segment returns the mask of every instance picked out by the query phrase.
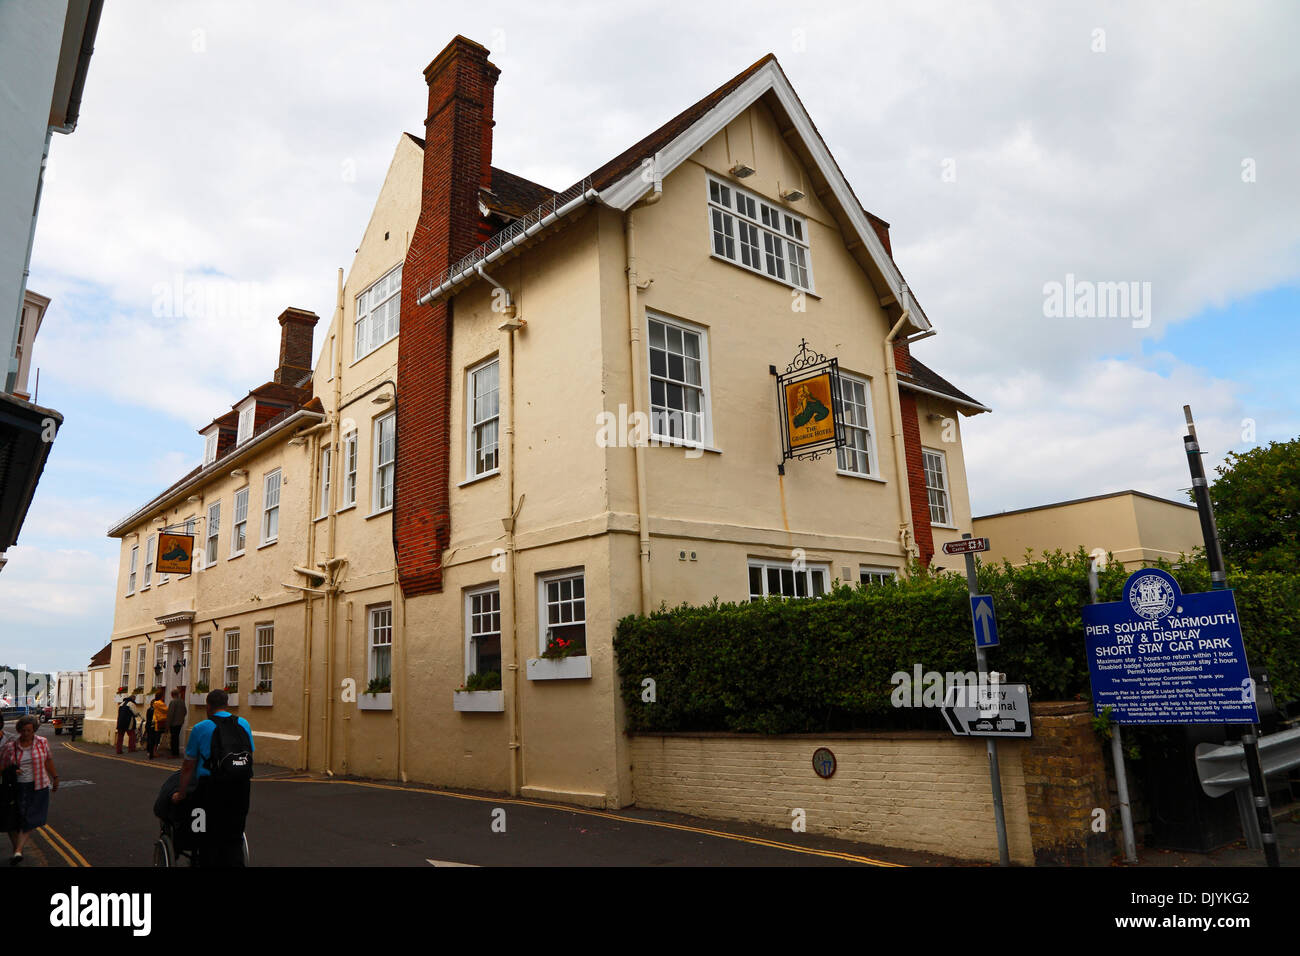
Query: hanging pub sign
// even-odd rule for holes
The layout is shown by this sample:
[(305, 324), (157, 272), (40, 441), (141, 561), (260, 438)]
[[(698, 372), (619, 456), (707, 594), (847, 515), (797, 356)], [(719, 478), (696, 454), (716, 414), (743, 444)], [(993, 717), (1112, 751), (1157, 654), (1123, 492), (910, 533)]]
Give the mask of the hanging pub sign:
[(836, 396), (840, 393), (838, 359), (827, 357), (808, 348), (806, 340), (801, 340), (799, 351), (784, 373), (776, 375), (783, 444), (783, 459), (816, 458), (846, 444), (842, 410)]
[(159, 536), (156, 572), (161, 573), (187, 575), (191, 573), (195, 536), (175, 533), (161, 532)]

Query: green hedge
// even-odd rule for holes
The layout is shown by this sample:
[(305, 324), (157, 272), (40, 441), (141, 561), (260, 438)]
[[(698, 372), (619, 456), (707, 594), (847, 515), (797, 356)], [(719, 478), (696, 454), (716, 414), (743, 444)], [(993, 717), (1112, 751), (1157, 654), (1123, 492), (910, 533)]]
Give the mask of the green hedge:
[[(684, 606), (620, 620), (614, 639), (629, 731), (726, 731), (780, 733), (916, 726), (944, 726), (935, 708), (893, 708), (891, 675), (900, 671), (970, 672), (976, 666), (965, 575), (949, 573), (929, 574), (916, 567), (909, 577), (887, 584), (858, 587), (837, 586), (825, 598)], [(1002, 645), (989, 652), (990, 667), (1007, 674), (1008, 681), (1028, 682), (1036, 700), (1089, 699), (1089, 678), (1080, 608), (1088, 602), (1087, 555), (1081, 550), (1069, 556), (1057, 552), (1016, 568), (1007, 563), (979, 567), (978, 590), (993, 595)], [(1228, 582), (1235, 590), (1251, 664), (1269, 666), (1277, 700), (1300, 700), (1300, 574), (1232, 572)], [(1209, 590), (1209, 574), (1202, 561), (1192, 560), (1172, 572), (1185, 592)], [(1128, 573), (1112, 562), (1100, 576), (1100, 601), (1119, 600)], [(654, 679), (655, 702), (643, 701), (644, 678)]]

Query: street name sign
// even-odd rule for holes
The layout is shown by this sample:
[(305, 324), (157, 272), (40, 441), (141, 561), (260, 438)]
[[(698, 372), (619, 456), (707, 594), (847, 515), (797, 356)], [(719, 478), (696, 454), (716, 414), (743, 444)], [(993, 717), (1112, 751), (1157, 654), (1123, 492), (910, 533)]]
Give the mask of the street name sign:
[(970, 605), (976, 643), (977, 648), (998, 646), (999, 642), (996, 619), (991, 595), (970, 595)]
[(981, 682), (976, 685), (954, 684), (948, 688), (942, 714), (955, 736), (1032, 737), (1027, 684), (1021, 683)]
[(1159, 569), (1140, 569), (1128, 577), (1121, 601), (1083, 606), (1082, 613), (1095, 711), (1099, 716), (1107, 706), (1112, 708), (1110, 719), (1116, 723), (1158, 725), (1213, 723), (1258, 723), (1258, 715), (1233, 590), (1183, 594), (1172, 576)]
[(968, 538), (946, 542), (942, 547), (944, 553), (951, 555), (989, 551), (989, 539), (984, 537)]

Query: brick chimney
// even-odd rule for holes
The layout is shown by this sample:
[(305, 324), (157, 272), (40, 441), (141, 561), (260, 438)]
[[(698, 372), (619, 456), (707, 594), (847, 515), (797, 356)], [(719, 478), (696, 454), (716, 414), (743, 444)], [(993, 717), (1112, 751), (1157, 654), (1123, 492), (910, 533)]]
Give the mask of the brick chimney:
[(319, 319), (315, 312), (289, 307), (278, 318), (282, 330), (279, 363), (272, 379), (278, 384), (294, 386), (313, 370), (311, 366), (314, 328)]
[(449, 487), (449, 417), (451, 378), (452, 315), (450, 303), (417, 306), (416, 299), (427, 291), (434, 276), (479, 245), (486, 237), (479, 210), (479, 187), (490, 185), (494, 87), (500, 71), (488, 61), (488, 49), (459, 35), (423, 71), (429, 90), (420, 214), (403, 266), (397, 380), (397, 451), (395, 469), (394, 539), (400, 585), (407, 597), (443, 590), (441, 558), (450, 540)]

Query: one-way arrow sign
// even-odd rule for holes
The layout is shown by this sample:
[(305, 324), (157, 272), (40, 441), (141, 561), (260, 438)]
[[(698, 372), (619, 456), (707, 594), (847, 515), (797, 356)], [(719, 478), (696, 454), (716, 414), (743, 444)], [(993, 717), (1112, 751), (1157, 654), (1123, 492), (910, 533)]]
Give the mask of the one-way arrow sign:
[(970, 595), (970, 601), (976, 644), (980, 648), (998, 646), (999, 642), (996, 619), (991, 595)]
[(1029, 709), (1028, 689), (1026, 684), (988, 683), (975, 687), (956, 683), (948, 688), (942, 714), (955, 736), (1032, 737), (1032, 730)]

